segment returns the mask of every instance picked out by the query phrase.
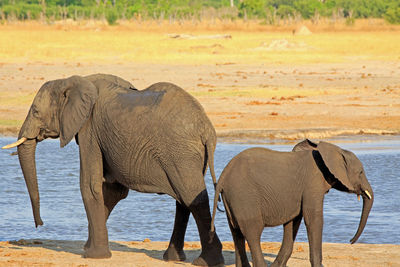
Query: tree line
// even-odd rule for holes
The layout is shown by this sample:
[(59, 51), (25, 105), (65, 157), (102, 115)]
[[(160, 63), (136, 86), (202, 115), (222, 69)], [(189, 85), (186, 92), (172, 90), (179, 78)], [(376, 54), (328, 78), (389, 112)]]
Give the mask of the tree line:
[(400, 0), (394, 0), (203, 0), (94, 0), (0, 0), (0, 20), (37, 20), (41, 19), (51, 21), (66, 19), (106, 19), (109, 24), (114, 24), (119, 19), (189, 20), (217, 19), (263, 19), (268, 24), (277, 24), (281, 20), (293, 20), (306, 19), (317, 20), (321, 17), (338, 18), (345, 18), (347, 22), (351, 23), (358, 18), (382, 18), (392, 24), (400, 24)]

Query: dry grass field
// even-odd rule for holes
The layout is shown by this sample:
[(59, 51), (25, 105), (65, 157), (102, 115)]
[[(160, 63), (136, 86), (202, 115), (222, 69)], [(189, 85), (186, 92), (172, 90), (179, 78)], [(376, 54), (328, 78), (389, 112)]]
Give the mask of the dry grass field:
[(3, 134), (15, 134), (22, 122), (36, 92), (45, 81), (75, 75), (84, 75), (101, 72), (118, 75), (130, 81), (138, 88), (144, 88), (157, 81), (170, 81), (186, 89), (200, 101), (214, 124), (220, 137), (238, 138), (253, 137), (287, 139), (298, 139), (304, 137), (322, 138), (340, 134), (370, 133), (375, 134), (396, 134), (400, 132), (400, 27), (389, 25), (379, 20), (357, 21), (354, 26), (347, 26), (343, 23), (331, 24), (327, 22), (316, 25), (304, 22), (313, 34), (296, 34), (300, 25), (268, 26), (258, 22), (212, 22), (204, 23), (184, 22), (172, 24), (168, 22), (121, 22), (116, 26), (107, 26), (104, 22), (64, 21), (48, 25), (32, 22), (6, 24), (0, 25), (0, 129)]
[[(253, 22), (235, 24), (227, 23), (226, 27), (221, 21), (219, 26), (205, 25), (196, 26), (187, 21), (188, 25), (170, 25), (166, 22), (160, 25), (153, 22), (122, 24), (118, 26), (107, 26), (101, 23), (89, 22), (79, 24), (70, 22), (58, 23), (54, 25), (44, 25), (33, 22), (0, 26), (1, 33), (0, 40), (0, 58), (4, 63), (17, 62), (46, 62), (59, 63), (79, 61), (97, 63), (101, 62), (110, 63), (127, 63), (182, 64), (194, 65), (201, 64), (287, 64), (332, 63), (353, 60), (400, 60), (400, 27), (382, 25), (378, 27), (379, 23), (375, 22), (376, 26), (367, 31), (366, 25), (358, 27), (334, 27), (330, 28), (308, 25), (315, 34), (305, 35), (294, 35), (293, 31), (299, 26), (294, 25), (274, 28)], [(192, 38), (169, 38), (168, 34), (181, 34), (192, 35)], [(270, 46), (275, 40), (286, 40), (282, 43)], [(232, 38), (212, 38), (222, 34)]]

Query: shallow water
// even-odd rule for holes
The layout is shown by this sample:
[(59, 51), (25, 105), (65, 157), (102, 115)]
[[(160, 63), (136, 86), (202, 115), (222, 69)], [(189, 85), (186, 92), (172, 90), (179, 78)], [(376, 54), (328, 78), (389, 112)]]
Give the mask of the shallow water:
[[(61, 150), (58, 140), (46, 140), (38, 145), (36, 156), (41, 204), (41, 214), (45, 225), (35, 229), (29, 198), (20, 167), (17, 156), (10, 156), (11, 150), (0, 150), (0, 208), (0, 240), (32, 239), (87, 240), (87, 221), (79, 189), (79, 165), (78, 146), (73, 142)], [(367, 243), (387, 243), (400, 244), (400, 177), (398, 173), (400, 161), (400, 140), (393, 139), (369, 142), (355, 143), (344, 143), (339, 145), (354, 152), (363, 163), (368, 178), (375, 194), (375, 201), (365, 229), (358, 242)], [(130, 191), (128, 197), (117, 205), (110, 217), (108, 222), (109, 240), (141, 240), (148, 238), (152, 240), (168, 241), (172, 232), (176, 202), (171, 197), (152, 194), (146, 194)], [(348, 194), (331, 189), (325, 198), (323, 242), (347, 243), (357, 231), (363, 201), (358, 202), (354, 194)], [(217, 145), (215, 156), (215, 169), (218, 177), (230, 159), (244, 149), (255, 146), (261, 146), (283, 151), (290, 151), (293, 146), (283, 145), (259, 145), (222, 143)], [(216, 219), (217, 232), (221, 240), (228, 241), (232, 240), (225, 214), (218, 212)], [(282, 241), (282, 226), (271, 228), (265, 228), (261, 241)], [(191, 215), (186, 236), (187, 241), (199, 241), (195, 222)], [(302, 223), (296, 241), (307, 241), (304, 223)], [(209, 195), (212, 200), (214, 192), (211, 177), (207, 173), (206, 179)], [(0, 147), (16, 140), (13, 138), (0, 138)]]

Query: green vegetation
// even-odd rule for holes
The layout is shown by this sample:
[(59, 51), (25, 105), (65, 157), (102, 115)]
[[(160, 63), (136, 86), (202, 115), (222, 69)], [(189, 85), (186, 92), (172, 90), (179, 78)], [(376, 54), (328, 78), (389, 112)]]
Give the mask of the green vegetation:
[(309, 19), (316, 21), (321, 17), (328, 17), (333, 19), (346, 18), (346, 23), (351, 24), (358, 18), (383, 18), (392, 24), (400, 24), (400, 0), (394, 0), (233, 0), (232, 5), (230, 0), (149, 0), (0, 0), (0, 20), (35, 20), (44, 19), (50, 21), (65, 19), (106, 19), (109, 24), (116, 24), (117, 19), (160, 19), (179, 20), (183, 19), (200, 20), (207, 18), (233, 19), (238, 18), (246, 19), (251, 18), (264, 19), (267, 24), (277, 24), (281, 19), (288, 20)]

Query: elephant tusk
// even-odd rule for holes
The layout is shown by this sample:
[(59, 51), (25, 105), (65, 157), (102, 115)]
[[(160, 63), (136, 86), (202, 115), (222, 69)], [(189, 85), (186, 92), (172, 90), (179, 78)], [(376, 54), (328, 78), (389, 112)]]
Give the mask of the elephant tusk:
[(364, 192), (370, 200), (371, 198), (372, 200), (372, 197), (370, 193), (369, 194), (368, 190), (365, 190)]
[(360, 195), (357, 195), (357, 198), (359, 202), (360, 200)]
[(23, 137), (21, 138), (17, 141), (8, 145), (2, 147), (2, 149), (7, 149), (19, 146), (20, 145), (26, 141), (28, 139), (24, 137)]

